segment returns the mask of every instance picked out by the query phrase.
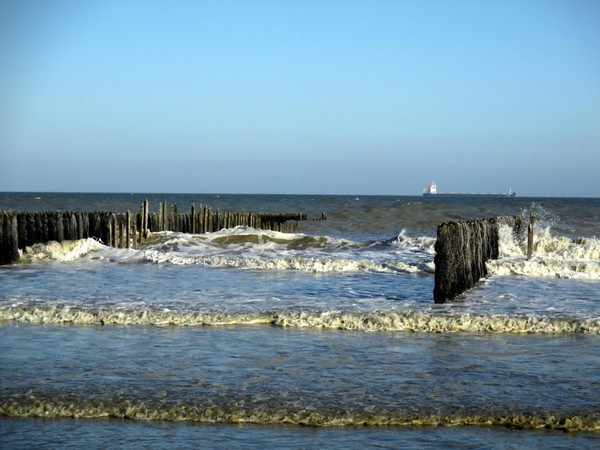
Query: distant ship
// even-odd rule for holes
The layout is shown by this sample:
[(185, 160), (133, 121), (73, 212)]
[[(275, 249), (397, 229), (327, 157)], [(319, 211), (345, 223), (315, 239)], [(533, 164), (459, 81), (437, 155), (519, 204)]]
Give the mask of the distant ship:
[(432, 181), (423, 191), (423, 196), (481, 196), (504, 197), (516, 197), (516, 192), (514, 192), (509, 188), (509, 192), (503, 193), (468, 193), (454, 192), (444, 193), (438, 192), (436, 184)]

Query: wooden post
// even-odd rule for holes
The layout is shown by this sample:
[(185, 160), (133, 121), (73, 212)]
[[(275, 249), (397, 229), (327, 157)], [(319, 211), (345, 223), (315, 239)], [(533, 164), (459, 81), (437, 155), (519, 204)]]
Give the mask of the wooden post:
[(138, 245), (138, 241), (136, 239), (137, 226), (136, 223), (132, 223), (131, 226), (131, 232), (133, 237), (132, 242), (133, 249), (135, 249), (139, 247)]
[(89, 216), (89, 230), (88, 237), (94, 238), (101, 238), (100, 228), (100, 217), (98, 212), (92, 212)]
[(79, 227), (79, 239), (87, 239), (89, 236), (89, 213), (87, 212), (79, 212), (77, 216), (78, 217)]
[(148, 237), (149, 226), (148, 222), (149, 206), (149, 202), (147, 198), (146, 198), (144, 202), (144, 209), (143, 230), (143, 235), (144, 239)]
[(9, 264), (18, 261), (19, 257), (18, 246), (18, 223), (16, 214), (11, 212), (2, 212), (0, 215), (0, 265)]
[(192, 203), (191, 212), (191, 227), (190, 232), (193, 234), (197, 233), (196, 232), (196, 218), (195, 205), (196, 204)]
[(35, 219), (34, 214), (36, 213), (28, 212), (25, 219), (27, 222), (26, 227), (27, 233), (26, 246), (29, 246), (35, 243)]
[(123, 216), (124, 215), (120, 214), (117, 216), (118, 226), (118, 246), (119, 248), (123, 248), (125, 247), (124, 242), (124, 231)]
[(139, 224), (138, 243), (139, 244), (143, 243), (142, 242), (143, 228), (144, 228), (143, 223), (144, 211), (144, 207), (143, 202), (140, 206), (140, 214), (139, 219), (140, 217)]
[(15, 215), (17, 220), (18, 248), (24, 249), (27, 245), (28, 234), (27, 231), (27, 222), (26, 213), (16, 213)]
[(159, 202), (158, 207), (158, 224), (157, 231), (164, 231), (163, 226), (163, 215), (162, 217), (163, 211), (162, 204), (163, 203)]
[(70, 231), (70, 235), (69, 239), (72, 240), (77, 240), (79, 237), (79, 232), (77, 219), (75, 213), (74, 214), (73, 212), (69, 214)]
[(114, 214), (108, 214), (106, 218), (107, 224), (107, 234), (108, 232), (107, 242), (105, 242), (106, 245), (110, 247), (115, 247), (114, 243), (115, 241), (115, 235), (114, 218)]
[(131, 214), (129, 210), (127, 210), (126, 217), (126, 248), (130, 248), (131, 246), (131, 240), (130, 242), (131, 236)]
[(531, 214), (530, 212), (530, 222), (528, 226), (528, 232), (527, 253), (527, 260), (531, 259), (533, 252), (534, 227), (537, 218), (536, 214), (532, 212)]

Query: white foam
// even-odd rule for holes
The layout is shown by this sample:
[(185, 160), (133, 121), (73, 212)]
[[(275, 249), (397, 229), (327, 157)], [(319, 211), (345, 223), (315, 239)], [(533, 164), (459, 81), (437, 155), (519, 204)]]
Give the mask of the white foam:
[(257, 229), (245, 226), (239, 226), (234, 228), (226, 229), (215, 232), (194, 236), (197, 240), (220, 248), (240, 247), (244, 248), (250, 246), (257, 249), (274, 249), (278, 248), (285, 249), (323, 249), (327, 248), (332, 249), (349, 246), (358, 246), (359, 244), (353, 241), (325, 236), (313, 236), (300, 233), (285, 233), (269, 230)]
[(436, 241), (436, 237), (426, 236), (418, 236), (416, 237), (408, 236), (405, 229), (402, 229), (393, 244), (400, 249), (405, 250), (416, 252), (416, 251), (421, 252), (432, 254), (435, 252), (434, 247)]
[(192, 235), (177, 233), (157, 233), (157, 240), (142, 250), (145, 260), (158, 264), (197, 265), (208, 267), (259, 270), (292, 270), (317, 273), (354, 272), (360, 271), (379, 272), (431, 272), (432, 268), (422, 261), (407, 261), (390, 246), (387, 250), (370, 251), (368, 247), (352, 241), (324, 236), (312, 236), (299, 233), (282, 233), (245, 227), (244, 226), (201, 235)]
[(600, 240), (592, 237), (588, 238), (571, 239), (563, 236), (553, 236), (549, 228), (537, 229), (534, 235), (533, 256), (531, 260), (527, 260), (525, 255), (527, 243), (524, 237), (520, 239), (512, 233), (511, 227), (501, 226), (499, 230), (500, 239), (499, 243), (500, 259), (487, 261), (486, 265), (489, 274), (502, 276), (511, 275), (518, 275), (538, 277), (552, 277), (596, 280), (600, 280)]
[(59, 262), (67, 262), (74, 261), (82, 257), (91, 253), (106, 248), (101, 243), (94, 239), (89, 238), (75, 241), (64, 241), (60, 243), (55, 241), (51, 241), (44, 244), (36, 244), (26, 248), (22, 255), (22, 260), (30, 262), (45, 260), (51, 260)]
[(355, 313), (326, 312), (322, 313), (287, 312), (278, 314), (274, 324), (282, 326), (318, 328), (328, 328), (374, 332), (389, 331), (439, 333), (470, 332), (501, 333), (569, 333), (600, 334), (600, 319), (574, 319), (524, 316), (484, 315), (458, 314), (446, 315), (417, 312), (389, 312)]
[(523, 258), (515, 259), (489, 260), (486, 264), (489, 274), (498, 276), (517, 275), (539, 277), (550, 277), (591, 280), (600, 280), (600, 266), (597, 262), (589, 261), (565, 260), (557, 258), (541, 258), (537, 257), (529, 260)]
[(253, 270), (292, 270), (315, 273), (357, 272), (361, 271), (378, 272), (406, 272), (415, 273), (425, 270), (429, 272), (430, 268), (406, 263), (399, 261), (384, 263), (341, 258), (291, 257), (287, 258), (267, 257), (247, 257), (224, 255), (192, 256), (184, 256), (173, 253), (154, 250), (144, 250), (146, 260), (159, 264), (168, 263), (176, 265), (198, 265), (219, 268), (231, 268)]
[(600, 261), (600, 240), (595, 238), (581, 238), (575, 240), (560, 236), (555, 238), (547, 231), (534, 236), (534, 254), (541, 257), (546, 256), (568, 260), (595, 261)]
[(351, 312), (329, 311), (318, 312), (300, 311), (257, 312), (253, 313), (208, 313), (189, 311), (155, 310), (146, 308), (133, 310), (119, 309), (89, 309), (64, 306), (40, 307), (11, 306), (0, 308), (0, 322), (16, 322), (49, 324), (108, 325), (198, 326), (249, 325), (273, 325), (283, 327), (348, 330), (367, 332), (406, 332), (439, 333), (475, 332), (480, 333), (524, 333), (585, 334), (596, 335), (600, 334), (600, 318), (581, 319), (560, 317), (458, 314), (441, 314), (421, 312)]

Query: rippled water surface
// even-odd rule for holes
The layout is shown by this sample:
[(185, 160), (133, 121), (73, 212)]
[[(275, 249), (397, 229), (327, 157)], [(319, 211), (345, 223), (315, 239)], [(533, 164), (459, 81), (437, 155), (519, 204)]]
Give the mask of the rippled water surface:
[[(0, 269), (0, 443), (8, 447), (150, 446), (195, 447), (199, 439), (208, 446), (296, 447), (515, 448), (595, 448), (600, 428), (600, 249), (598, 231), (600, 204), (598, 199), (433, 199), (417, 197), (218, 196), (159, 194), (148, 196), (154, 204), (165, 199), (182, 205), (203, 203), (221, 209), (253, 211), (299, 211), (317, 219), (325, 211), (327, 219), (301, 222), (297, 233), (286, 234), (248, 228), (231, 229), (205, 235), (157, 232), (140, 250), (112, 249), (92, 240), (44, 244), (25, 249), (20, 262)], [(433, 304), (435, 227), (445, 221), (508, 215), (528, 216), (532, 210), (538, 214), (534, 259), (525, 259), (523, 237), (503, 233), (500, 260), (489, 263), (489, 277), (449, 305)], [(125, 194), (0, 194), (0, 209), (38, 210), (43, 209), (135, 210), (146, 196)]]

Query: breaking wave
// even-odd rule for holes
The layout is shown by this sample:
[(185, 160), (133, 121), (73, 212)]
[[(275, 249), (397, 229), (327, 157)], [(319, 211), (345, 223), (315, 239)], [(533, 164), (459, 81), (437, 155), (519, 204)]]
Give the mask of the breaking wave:
[(553, 236), (548, 228), (537, 231), (534, 237), (533, 254), (530, 260), (526, 260), (526, 242), (513, 234), (509, 227), (501, 226), (499, 247), (501, 259), (491, 260), (486, 263), (487, 268), (490, 275), (517, 275), (539, 277), (551, 277), (596, 280), (600, 280), (600, 240), (596, 238), (583, 238), (571, 239), (564, 236)]
[[(430, 273), (434, 271), (432, 260), (405, 259), (385, 251), (370, 251), (370, 246), (337, 238), (308, 236), (302, 234), (284, 233), (242, 227), (201, 235), (193, 235), (170, 232), (154, 233), (140, 249), (120, 249), (108, 247), (93, 239), (57, 242), (53, 241), (28, 247), (22, 252), (20, 263), (56, 262), (61, 263), (75, 262), (110, 261), (118, 263), (140, 263), (149, 262), (157, 264), (196, 265), (207, 267), (258, 270), (291, 270), (316, 273), (365, 272), (387, 273), (391, 272)], [(417, 240), (402, 243), (411, 247), (419, 244)], [(386, 248), (397, 249), (399, 240)]]
[(466, 314), (434, 314), (422, 312), (341, 312), (337, 311), (311, 312), (278, 311), (274, 312), (230, 313), (178, 312), (177, 311), (144, 309), (134, 310), (89, 309), (68, 307), (29, 307), (14, 306), (0, 308), (0, 323), (5, 322), (44, 324), (103, 325), (195, 326), (269, 325), (281, 327), (346, 330), (368, 332), (474, 333), (526, 333), (579, 334), (596, 335), (600, 334), (600, 318), (571, 318), (536, 316), (484, 315)]
[(53, 241), (43, 244), (35, 244), (26, 248), (21, 254), (21, 262), (32, 262), (44, 260), (51, 260), (59, 262), (71, 262), (91, 253), (106, 248), (103, 244), (96, 240), (91, 238), (81, 240), (57, 242)]
[[(36, 244), (25, 249), (21, 255), (21, 263), (38, 263), (46, 261), (61, 263), (101, 261), (108, 260), (119, 263), (145, 263), (183, 265), (198, 265), (203, 267), (258, 270), (287, 270), (317, 273), (367, 272), (380, 273), (432, 273), (436, 270), (433, 261), (435, 239), (427, 236), (410, 237), (403, 229), (396, 238), (383, 242), (360, 243), (348, 240), (323, 236), (313, 236), (297, 233), (283, 233), (246, 227), (237, 227), (201, 235), (166, 232), (155, 233), (139, 250), (110, 248), (93, 239)], [(526, 243), (523, 236), (515, 236), (509, 226), (501, 226), (499, 243), (500, 259), (486, 262), (489, 275), (507, 276), (512, 275), (600, 280), (600, 239), (593, 237), (572, 239), (564, 236), (553, 236), (548, 228), (536, 231), (532, 259), (526, 260)]]
[(216, 247), (249, 247), (247, 246), (270, 248), (281, 247), (290, 250), (323, 249), (334, 249), (346, 247), (359, 247), (359, 243), (344, 239), (325, 236), (313, 236), (300, 233), (286, 233), (269, 230), (257, 229), (245, 226), (239, 226), (234, 228), (224, 229), (217, 232), (204, 234), (195, 236), (196, 239)]
[(500, 426), (518, 429), (547, 429), (569, 431), (600, 431), (600, 413), (578, 414), (523, 413), (508, 411), (497, 413), (487, 413), (421, 414), (417, 413), (353, 411), (348, 412), (323, 410), (312, 408), (303, 409), (281, 406), (255, 406), (242, 401), (226, 405), (210, 404), (206, 405), (190, 404), (171, 404), (160, 402), (127, 400), (85, 401), (54, 399), (45, 400), (29, 395), (4, 399), (0, 399), (0, 416), (44, 418), (112, 418), (153, 421), (274, 425), (296, 425), (318, 427), (370, 426), (436, 427), (441, 426)]
[(143, 255), (148, 261), (159, 264), (166, 263), (177, 265), (199, 265), (209, 267), (260, 270), (293, 270), (316, 273), (365, 271), (376, 272), (409, 272), (414, 273), (422, 271), (431, 271), (425, 264), (418, 265), (408, 264), (400, 261), (381, 263), (370, 261), (348, 259), (307, 257), (276, 258), (240, 257), (225, 255), (195, 256), (186, 256), (153, 250), (146, 250)]

